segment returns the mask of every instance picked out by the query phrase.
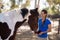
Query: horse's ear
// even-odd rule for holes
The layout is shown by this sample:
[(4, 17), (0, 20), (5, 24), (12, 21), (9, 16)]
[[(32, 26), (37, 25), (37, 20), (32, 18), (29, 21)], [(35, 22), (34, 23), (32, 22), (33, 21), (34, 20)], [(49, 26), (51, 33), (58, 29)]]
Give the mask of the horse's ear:
[(36, 8), (36, 12), (38, 9), (39, 8)]

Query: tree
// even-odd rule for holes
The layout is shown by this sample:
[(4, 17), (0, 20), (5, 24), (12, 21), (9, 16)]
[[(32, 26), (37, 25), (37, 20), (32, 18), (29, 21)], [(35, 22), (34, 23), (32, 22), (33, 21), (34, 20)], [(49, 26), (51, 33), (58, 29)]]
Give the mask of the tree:
[(30, 6), (30, 0), (26, 0), (26, 3), (22, 4), (21, 7), (22, 8), (24, 8), (25, 6), (25, 8), (29, 6)]
[(39, 6), (40, 0), (35, 0), (35, 9), (36, 7), (39, 8)]
[[(52, 15), (52, 19), (57, 19), (58, 17), (59, 25), (58, 25), (58, 35), (60, 31), (59, 28), (60, 29), (60, 16), (59, 13), (60, 13), (60, 0), (51, 0), (53, 2), (53, 4), (51, 3), (51, 5), (53, 5), (53, 7), (51, 8), (55, 14), (54, 15)], [(50, 2), (49, 2), (50, 0), (47, 0), (50, 5)], [(53, 4), (54, 4), (54, 5)]]
[[(59, 9), (60, 11), (60, 0), (47, 0), (47, 2), (48, 2), (51, 7), (52, 5), (51, 10), (52, 10), (54, 14), (59, 14), (60, 13)], [(58, 5), (58, 6), (57, 7), (57, 5)]]
[(2, 11), (1, 10), (3, 7), (2, 0), (0, 0), (0, 14)]
[(10, 0), (11, 2), (11, 9), (14, 9), (15, 7), (15, 0)]
[(35, 9), (37, 5), (36, 6), (37, 0), (35, 0)]

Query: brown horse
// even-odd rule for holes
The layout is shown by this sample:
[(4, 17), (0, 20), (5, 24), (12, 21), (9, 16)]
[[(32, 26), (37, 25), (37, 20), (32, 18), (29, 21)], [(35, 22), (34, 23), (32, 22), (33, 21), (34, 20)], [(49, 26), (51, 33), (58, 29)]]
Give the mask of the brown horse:
[(37, 7), (36, 9), (30, 10), (31, 15), (29, 17), (28, 23), (32, 31), (36, 32), (36, 31), (38, 27), (38, 18), (39, 14), (37, 10), (39, 9)]

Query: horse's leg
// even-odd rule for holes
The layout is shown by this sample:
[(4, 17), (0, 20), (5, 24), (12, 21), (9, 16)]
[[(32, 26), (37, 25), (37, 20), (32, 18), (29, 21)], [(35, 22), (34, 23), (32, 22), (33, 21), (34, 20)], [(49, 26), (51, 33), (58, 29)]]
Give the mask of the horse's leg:
[(18, 22), (16, 23), (13, 35), (8, 39), (10, 40), (15, 40), (16, 33), (18, 29), (26, 20), (27, 19), (23, 20), (22, 22)]

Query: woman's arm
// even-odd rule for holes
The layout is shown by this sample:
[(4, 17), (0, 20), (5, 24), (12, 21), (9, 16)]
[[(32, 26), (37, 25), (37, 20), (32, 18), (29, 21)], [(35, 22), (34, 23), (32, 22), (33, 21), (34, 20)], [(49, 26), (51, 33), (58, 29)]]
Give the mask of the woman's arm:
[(51, 24), (48, 25), (48, 30), (43, 32), (39, 33), (40, 34), (51, 32)]
[(51, 32), (51, 23), (50, 25), (49, 23), (47, 32)]
[(43, 33), (50, 32), (51, 32), (51, 24), (48, 25), (48, 30)]

